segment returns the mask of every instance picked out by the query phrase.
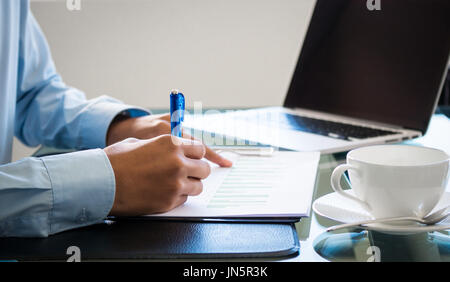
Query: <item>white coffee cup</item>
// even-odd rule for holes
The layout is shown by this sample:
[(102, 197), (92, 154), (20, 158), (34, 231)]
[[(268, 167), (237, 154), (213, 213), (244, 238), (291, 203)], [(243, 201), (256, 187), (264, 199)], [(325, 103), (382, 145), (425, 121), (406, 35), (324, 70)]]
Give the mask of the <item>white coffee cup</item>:
[[(411, 216), (424, 217), (436, 206), (445, 191), (449, 174), (449, 156), (443, 151), (425, 147), (406, 145), (376, 145), (352, 150), (347, 155), (347, 163), (340, 165), (334, 169), (331, 178), (331, 186), (337, 193), (358, 203), (376, 218)], [(341, 176), (348, 169), (353, 195), (343, 190), (340, 184)]]

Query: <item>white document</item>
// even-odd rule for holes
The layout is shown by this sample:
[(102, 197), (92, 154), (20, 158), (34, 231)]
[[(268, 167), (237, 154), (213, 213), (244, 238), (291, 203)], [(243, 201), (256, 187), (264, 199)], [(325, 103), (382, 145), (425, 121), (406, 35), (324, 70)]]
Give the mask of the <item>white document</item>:
[(223, 155), (233, 161), (233, 168), (223, 168), (211, 163), (212, 170), (210, 176), (203, 181), (203, 192), (197, 196), (190, 196), (184, 204), (168, 212), (148, 216), (169, 217), (184, 217), (188, 218), (199, 217), (206, 218), (223, 217), (302, 217), (309, 216), (319, 160), (320, 152), (295, 152), (277, 151), (270, 157), (252, 156), (241, 156), (234, 153), (223, 153)]

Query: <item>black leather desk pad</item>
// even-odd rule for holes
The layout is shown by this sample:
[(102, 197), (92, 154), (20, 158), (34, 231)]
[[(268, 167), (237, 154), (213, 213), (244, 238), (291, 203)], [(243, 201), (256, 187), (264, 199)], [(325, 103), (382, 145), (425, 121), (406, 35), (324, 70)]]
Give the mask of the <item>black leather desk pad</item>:
[(176, 258), (276, 258), (295, 255), (299, 253), (300, 246), (294, 223), (281, 223), (217, 222), (210, 222), (146, 220), (117, 220), (108, 224), (104, 223), (64, 232), (44, 238), (0, 238), (0, 260), (11, 259), (20, 260), (66, 260), (70, 256), (65, 253), (70, 246), (76, 246), (80, 248), (81, 260), (112, 259), (153, 259)]

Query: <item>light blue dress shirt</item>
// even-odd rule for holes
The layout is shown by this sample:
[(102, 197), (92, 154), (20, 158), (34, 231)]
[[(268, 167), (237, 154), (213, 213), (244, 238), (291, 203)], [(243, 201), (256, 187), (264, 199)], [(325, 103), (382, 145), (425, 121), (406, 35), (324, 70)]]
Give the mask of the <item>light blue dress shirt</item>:
[[(139, 116), (147, 114), (145, 110), (125, 105), (119, 101), (105, 96), (87, 101), (83, 92), (65, 85), (55, 69), (45, 37), (30, 10), (28, 0), (0, 0), (0, 236), (43, 237), (66, 230), (97, 223), (107, 216), (113, 204), (115, 191), (115, 182), (114, 173), (107, 157), (101, 148), (105, 146), (106, 134), (110, 123), (118, 113), (127, 110), (131, 116)], [(39, 158), (26, 158), (10, 164), (13, 134), (26, 144), (34, 147), (40, 144), (62, 148), (89, 149), (73, 153)]]

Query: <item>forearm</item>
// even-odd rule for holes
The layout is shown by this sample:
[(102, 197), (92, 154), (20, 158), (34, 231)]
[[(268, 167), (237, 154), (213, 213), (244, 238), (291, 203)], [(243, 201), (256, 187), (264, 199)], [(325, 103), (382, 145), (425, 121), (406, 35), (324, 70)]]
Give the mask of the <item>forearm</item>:
[(11, 164), (0, 166), (0, 237), (43, 237), (66, 230), (93, 224), (100, 222), (107, 216), (113, 205), (115, 192), (115, 183), (114, 174), (108, 159), (102, 149), (85, 151), (39, 158), (27, 158)]

